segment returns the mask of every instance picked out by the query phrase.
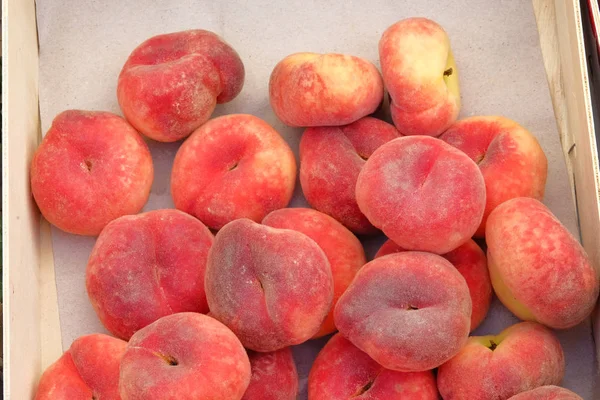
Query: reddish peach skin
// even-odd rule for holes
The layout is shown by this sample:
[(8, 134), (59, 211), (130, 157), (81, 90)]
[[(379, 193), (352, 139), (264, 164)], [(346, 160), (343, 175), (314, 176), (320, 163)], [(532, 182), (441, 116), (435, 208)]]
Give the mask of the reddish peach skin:
[(510, 400), (583, 400), (583, 398), (571, 391), (557, 386), (549, 385), (537, 388), (530, 391), (524, 392), (511, 397)]
[(468, 338), (471, 315), (471, 300), (466, 282), (457, 270), (445, 259), (435, 254), (420, 252), (403, 252), (380, 257), (363, 266), (349, 287), (339, 300), (334, 312), (335, 323), (341, 334), (385, 368), (398, 371), (411, 372), (426, 371), (437, 367), (458, 353)]
[(318, 355), (310, 371), (308, 383), (308, 395), (311, 400), (350, 399), (391, 400), (395, 399), (408, 400), (435, 400), (439, 399), (435, 378), (432, 371), (414, 372), (401, 372), (385, 369), (340, 334), (336, 334), (328, 342)]
[(161, 399), (195, 400), (212, 399), (223, 399), (240, 400), (249, 384), (251, 373), (249, 359), (241, 343), (227, 327), (214, 319), (203, 314), (191, 313), (179, 313), (164, 317), (139, 331), (131, 338), (121, 362), (119, 387), (122, 400), (155, 400), (158, 394)]
[(255, 223), (247, 219), (239, 219), (228, 224), (219, 231), (209, 255), (205, 279), (205, 289), (211, 315), (228, 326), (248, 349), (264, 352), (273, 351), (289, 346), (302, 343), (317, 334), (331, 306), (333, 297), (333, 281), (330, 265), (324, 252), (311, 238), (297, 231), (273, 228)]
[(290, 126), (300, 127), (323, 126), (337, 126), (349, 124), (374, 112), (383, 100), (383, 83), (380, 73), (374, 65), (366, 60), (358, 57), (340, 54), (295, 53), (286, 57), (276, 65), (271, 75), (269, 85), (269, 96), (271, 105), (275, 113), (281, 121)]
[(379, 232), (361, 212), (356, 202), (355, 190), (357, 178), (366, 161), (378, 147), (400, 136), (399, 132), (390, 124), (372, 117), (365, 117), (349, 125), (337, 127), (316, 127), (306, 129), (300, 141), (300, 181), (304, 195), (311, 206), (331, 216), (340, 222), (356, 234), (373, 234)]
[(497, 336), (489, 336), (471, 337), (463, 349), (453, 358), (438, 369), (438, 387), (443, 399), (476, 399), (505, 400), (516, 394), (544, 385), (557, 385), (564, 376), (565, 363), (562, 348), (557, 338), (546, 328), (539, 324), (531, 322), (524, 322), (509, 327)]
[(86, 287), (91, 303), (104, 326), (114, 335), (127, 340), (138, 330), (164, 316), (179, 312), (190, 311), (202, 313), (209, 312), (204, 289), (204, 276), (208, 254), (214, 239), (212, 233), (198, 220), (180, 211), (164, 209), (120, 218), (112, 222), (102, 231), (91, 253), (86, 272)]
[(33, 157), (30, 174), (32, 193), (42, 214), (50, 223), (67, 232), (75, 234), (94, 236), (99, 234), (106, 224), (123, 215), (134, 214), (140, 211), (148, 199), (153, 179), (153, 165), (149, 149), (139, 134), (123, 119), (113, 113), (73, 110), (68, 110), (57, 115)]
[(491, 213), (486, 226), (486, 239), (488, 247), (488, 263), (492, 284), (499, 299), (520, 319), (536, 321), (555, 329), (566, 329), (578, 324), (590, 315), (595, 306), (599, 291), (598, 277), (583, 248), (579, 243), (551, 212), (545, 205), (532, 198), (516, 198), (503, 203)]
[[(490, 280), (485, 254), (477, 244), (473, 240), (469, 240), (458, 248), (441, 256), (453, 264), (466, 281), (471, 297), (472, 302), (471, 331), (475, 330), (485, 318), (489, 310), (492, 297), (492, 286)], [(388, 239), (376, 253), (375, 258), (395, 253), (407, 251)]]
[(203, 30), (190, 30), (155, 36), (140, 44), (130, 55), (119, 76), (117, 91), (118, 102), (127, 120), (142, 133), (155, 140), (163, 142), (172, 142), (184, 138), (209, 119), (217, 103), (227, 103), (238, 95), (243, 86), (245, 73), (243, 63), (234, 49), (214, 33)]
[(243, 400), (296, 400), (298, 392), (298, 376), (295, 364), (290, 347), (273, 352), (267, 353), (262, 353), (250, 351), (249, 354), (252, 376), (248, 387), (242, 399)]
[(532, 197), (542, 201), (547, 175), (547, 159), (537, 139), (528, 131), (515, 122), (506, 118), (498, 116), (488, 116), (484, 117), (473, 117), (461, 120), (455, 123), (445, 132), (439, 138), (462, 151), (478, 164), (484, 178), (486, 186), (486, 206), (482, 222), (475, 235), (482, 238), (485, 234), (485, 227), (488, 216), (493, 209), (502, 203), (512, 198), (519, 197)]
[(290, 148), (280, 135), (264, 121), (251, 115), (234, 114), (213, 119), (194, 132), (190, 138), (183, 143), (175, 157), (171, 178), (171, 192), (176, 208), (195, 216), (212, 229), (219, 229), (229, 222), (241, 218), (248, 218), (257, 222), (262, 220), (269, 212), (286, 206), (292, 198), (296, 175), (296, 165), (294, 156)]
[(327, 215), (313, 209), (301, 208), (288, 208), (275, 211), (266, 216), (262, 223), (275, 228), (295, 230), (304, 234), (315, 241), (324, 252), (330, 264), (333, 277), (334, 293), (332, 308), (322, 324), (320, 329), (314, 337), (320, 337), (331, 333), (336, 330), (334, 322), (333, 309), (339, 298), (350, 284), (357, 272), (366, 262), (364, 250), (361, 243), (351, 232), (338, 222)]
[(460, 108), (460, 97), (457, 70), (451, 50), (448, 36), (441, 26), (427, 18), (408, 18), (395, 23), (384, 32), (379, 43), (379, 52), (384, 82), (390, 94), (390, 110), (395, 125), (404, 135), (425, 135), (438, 136), (448, 128), (457, 118)]
[(91, 399), (114, 400), (120, 400), (118, 387), (119, 381), (119, 365), (126, 348), (127, 342), (102, 334), (93, 334), (77, 338), (68, 350), (53, 364), (45, 371), (40, 380), (34, 400), (87, 400)]
[(481, 221), (485, 205), (485, 186), (483, 177), (476, 164), (462, 152), (440, 140), (425, 136), (400, 137), (380, 147), (373, 153), (360, 172), (356, 186), (356, 198), (359, 207), (373, 225), (381, 229), (385, 234), (402, 248), (444, 254), (453, 250), (468, 241), (475, 232)]

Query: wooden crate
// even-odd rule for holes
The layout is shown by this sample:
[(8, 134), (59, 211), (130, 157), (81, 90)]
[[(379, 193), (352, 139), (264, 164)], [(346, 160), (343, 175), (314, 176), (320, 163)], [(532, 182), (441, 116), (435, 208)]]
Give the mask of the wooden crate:
[[(35, 206), (29, 187), (29, 164), (33, 153), (41, 138), (38, 99), (38, 48), (34, 0), (3, 0), (2, 20), (3, 88), (2, 98), (3, 108), (2, 132), (3, 136), (3, 224), (4, 374), (4, 394), (6, 399), (31, 399), (42, 370), (61, 354), (60, 330), (49, 225), (41, 217)], [(582, 241), (596, 268), (600, 270), (600, 256), (599, 233), (600, 227), (599, 176), (598, 157), (583, 41), (583, 34), (579, 0), (533, 0), (547, 75), (563, 149), (571, 178), (572, 195), (576, 198)], [(600, 349), (599, 326), (596, 341)]]

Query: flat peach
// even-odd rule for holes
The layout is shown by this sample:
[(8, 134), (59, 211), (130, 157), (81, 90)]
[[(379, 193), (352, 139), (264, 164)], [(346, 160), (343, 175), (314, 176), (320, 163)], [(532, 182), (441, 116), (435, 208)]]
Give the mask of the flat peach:
[(242, 399), (243, 400), (296, 400), (298, 392), (298, 376), (294, 360), (290, 348), (285, 348), (274, 352), (262, 353), (250, 351), (249, 356), (252, 373), (250, 383)]
[(271, 211), (285, 207), (292, 198), (296, 176), (296, 165), (294, 156), (289, 146), (277, 132), (264, 121), (252, 115), (232, 114), (211, 120), (199, 128), (185, 141), (176, 154), (171, 175), (171, 192), (176, 208), (195, 216), (212, 229), (219, 229), (229, 222), (241, 218), (248, 218), (258, 222)]
[(374, 152), (360, 172), (356, 186), (356, 197), (359, 208), (374, 226), (378, 227), (391, 239), (402, 248), (444, 254), (453, 250), (469, 240), (480, 224), (485, 205), (485, 184), (482, 175), (477, 166), (469, 157), (459, 150), (438, 139), (425, 136), (411, 136), (398, 138), (383, 145)]
[(383, 83), (380, 73), (374, 65), (366, 60), (354, 56), (339, 54), (296, 53), (286, 57), (276, 65), (271, 75), (269, 85), (269, 97), (272, 108), (280, 120), (290, 126), (304, 127), (317, 126), (335, 126), (346, 125), (372, 113), (378, 108), (383, 98)]
[(432, 371), (414, 372), (401, 372), (385, 369), (340, 334), (336, 334), (332, 337), (321, 351), (312, 366), (308, 381), (308, 396), (312, 400), (349, 399), (394, 400), (435, 400), (439, 399), (435, 378)]
[[(442, 255), (447, 260), (452, 263), (465, 280), (469, 289), (472, 302), (471, 331), (475, 330), (485, 318), (489, 310), (492, 298), (492, 287), (489, 275), (486, 258), (484, 253), (474, 240), (470, 240), (453, 251)], [(392, 240), (387, 240), (376, 253), (375, 258), (390, 254), (407, 251), (396, 245)]]
[(228, 326), (248, 349), (264, 352), (273, 351), (304, 342), (316, 334), (330, 309), (333, 297), (333, 280), (330, 266), (325, 254), (315, 241), (300, 232), (287, 229), (277, 229), (255, 223), (247, 219), (238, 219), (228, 224), (217, 233), (213, 246), (210, 250), (205, 278), (205, 289), (211, 315)]
[(421, 252), (403, 252), (377, 258), (362, 267), (349, 287), (339, 300), (334, 311), (335, 322), (341, 334), (385, 368), (398, 371), (413, 372), (430, 370), (442, 364), (457, 354), (466, 341), (469, 333), (471, 314), (471, 301), (467, 284), (464, 279), (452, 264), (438, 255)]
[(187, 136), (209, 119), (217, 103), (224, 103), (230, 101), (238, 95), (243, 86), (245, 73), (243, 64), (235, 50), (221, 38), (215, 34), (205, 30), (197, 29), (154, 36), (141, 44), (131, 53), (120, 73), (117, 88), (117, 97), (123, 114), (132, 125), (146, 136), (161, 142), (171, 142), (179, 140)]
[(484, 178), (486, 187), (486, 206), (482, 222), (475, 235), (482, 238), (485, 233), (485, 227), (488, 216), (495, 207), (508, 200), (517, 197), (532, 197), (539, 200), (543, 198), (547, 174), (547, 159), (537, 139), (528, 131), (515, 122), (506, 118), (497, 116), (471, 117), (456, 122), (445, 132), (439, 138), (462, 151), (478, 164)]
[(282, 229), (291, 229), (303, 233), (315, 241), (324, 252), (329, 262), (333, 278), (334, 292), (332, 307), (315, 338), (332, 333), (336, 330), (334, 322), (333, 309), (339, 298), (350, 284), (358, 270), (366, 263), (365, 253), (361, 243), (348, 229), (332, 218), (318, 211), (304, 208), (287, 208), (271, 212), (263, 221), (264, 225)]
[(498, 297), (519, 319), (535, 321), (556, 329), (566, 329), (578, 324), (590, 315), (596, 304), (599, 291), (598, 275), (580, 244), (552, 213), (549, 209), (540, 202), (532, 198), (514, 198), (500, 205), (489, 216), (486, 228), (486, 234), (488, 263), (492, 284)]
[(557, 385), (564, 376), (565, 363), (562, 348), (557, 338), (546, 328), (539, 324), (531, 322), (524, 322), (509, 327), (497, 336), (486, 336), (472, 337), (457, 355), (439, 368), (437, 378), (439, 391), (444, 399), (478, 399), (505, 400), (516, 394), (545, 385)]
[(93, 307), (104, 326), (114, 335), (127, 340), (138, 330), (166, 315), (187, 311), (206, 313), (208, 309), (204, 288), (204, 276), (209, 250), (214, 240), (211, 232), (198, 220), (180, 211), (164, 209), (119, 218), (107, 225), (98, 238), (89, 259), (86, 272), (86, 289)]
[(123, 215), (134, 214), (140, 211), (148, 199), (153, 179), (153, 167), (152, 160), (148, 147), (138, 133), (123, 118), (111, 113), (74, 110), (68, 110), (57, 115), (34, 155), (31, 164), (30, 176), (32, 193), (42, 214), (50, 223), (67, 232), (82, 235), (96, 236), (111, 221)]
[(379, 232), (361, 212), (356, 201), (355, 189), (358, 176), (367, 159), (371, 156), (374, 151), (382, 145), (400, 136), (399, 132), (390, 124), (372, 117), (366, 117), (348, 125), (336, 127), (315, 127), (306, 129), (302, 136), (300, 144), (300, 180), (303, 193), (310, 205), (320, 211), (330, 215), (356, 234), (371, 234)]
[(551, 385), (547, 385), (549, 386), (544, 386), (525, 392), (516, 395), (511, 397), (510, 400), (584, 400), (580, 396), (569, 390), (559, 387)]

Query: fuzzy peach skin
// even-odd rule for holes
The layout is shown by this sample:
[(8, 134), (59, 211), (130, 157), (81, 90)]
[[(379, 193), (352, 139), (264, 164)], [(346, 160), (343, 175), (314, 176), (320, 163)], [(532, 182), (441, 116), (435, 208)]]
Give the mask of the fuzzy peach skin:
[(438, 139), (425, 136), (412, 136), (398, 138), (379, 147), (366, 162), (359, 175), (356, 186), (356, 197), (359, 208), (374, 226), (378, 227), (391, 239), (402, 248), (444, 254), (453, 250), (469, 240), (480, 224), (485, 205), (485, 185), (483, 177), (476, 164), (461, 151)]
[[(470, 330), (475, 330), (485, 318), (489, 310), (492, 298), (492, 287), (489, 275), (485, 253), (473, 240), (469, 240), (464, 244), (452, 251), (441, 256), (452, 263), (465, 280), (469, 289), (472, 305), (471, 325)], [(376, 258), (390, 254), (407, 251), (388, 239), (380, 248), (374, 257)]]
[(141, 44), (132, 52), (122, 69), (118, 79), (117, 96), (122, 112), (130, 123), (143, 134), (155, 140), (163, 142), (172, 142), (184, 138), (209, 119), (217, 103), (227, 103), (238, 95), (243, 86), (245, 73), (243, 63), (234, 49), (221, 38), (212, 32), (198, 29), (160, 35), (152, 37)]
[(40, 380), (34, 400), (88, 400), (92, 399), (111, 400), (120, 400), (118, 387), (119, 381), (119, 366), (127, 344), (125, 341), (102, 334), (93, 334), (80, 337), (74, 341), (66, 352), (44, 372)]
[(249, 356), (251, 367), (251, 380), (242, 400), (296, 400), (298, 392), (298, 375), (292, 353), (289, 347), (274, 352), (262, 353), (250, 351)]
[(482, 222), (475, 235), (479, 237), (484, 237), (486, 221), (491, 211), (500, 204), (512, 198), (519, 197), (532, 197), (542, 201), (547, 175), (547, 159), (537, 139), (527, 130), (512, 120), (499, 116), (469, 117), (456, 122), (445, 132), (441, 135), (440, 139), (461, 150), (477, 163), (483, 175), (486, 186), (486, 205)]
[(255, 116), (242, 114), (234, 114), (212, 119), (197, 130), (185, 141), (176, 154), (171, 175), (171, 192), (176, 208), (191, 214), (213, 229), (219, 229), (227, 223), (239, 218), (248, 218), (258, 222), (271, 211), (287, 206), (293, 194), (296, 175), (296, 162), (291, 149), (281, 136), (268, 124)]
[(208, 309), (204, 288), (204, 275), (209, 251), (214, 239), (208, 228), (195, 218), (178, 210), (163, 209), (119, 218), (113, 221), (102, 231), (91, 253), (86, 270), (86, 289), (92, 305), (103, 325), (114, 335), (127, 340), (138, 330), (166, 315), (187, 311), (207, 313)]
[(290, 126), (300, 127), (323, 126), (337, 126), (349, 124), (375, 111), (383, 100), (383, 81), (377, 68), (367, 60), (354, 56), (339, 54), (296, 53), (286, 57), (277, 64), (272, 72), (269, 83), (269, 96), (271, 107), (280, 120)]
[(240, 400), (249, 384), (251, 373), (249, 359), (241, 343), (228, 328), (213, 318), (202, 314), (188, 312), (169, 315), (158, 320), (139, 331), (132, 337), (128, 344), (120, 366), (119, 390), (123, 400), (148, 400), (163, 399), (196, 400), (223, 399)]
[(486, 233), (488, 264), (492, 284), (499, 299), (520, 319), (536, 321), (555, 329), (566, 329), (578, 324), (590, 315), (596, 303), (599, 291), (598, 277), (583, 248), (579, 243), (551, 212), (545, 205), (532, 198), (515, 198), (500, 205), (491, 213), (486, 226)]
[(377, 258), (362, 267), (349, 287), (338, 301), (334, 313), (335, 323), (341, 334), (385, 368), (398, 371), (413, 372), (429, 370), (435, 368), (457, 354), (466, 341), (469, 333), (472, 306), (468, 287), (464, 279), (452, 264), (438, 255), (421, 252), (403, 252)]
[(310, 371), (308, 382), (308, 397), (312, 400), (349, 399), (390, 400), (435, 400), (439, 399), (435, 377), (431, 371), (415, 372), (401, 372), (385, 369), (340, 334), (336, 334), (327, 343), (315, 360)]
[(556, 385), (563, 379), (565, 367), (564, 355), (558, 339), (546, 328), (534, 322), (524, 322), (512, 326), (495, 336), (481, 336), (471, 337), (463, 349), (453, 358), (439, 368), (437, 378), (439, 391), (444, 399), (461, 400), (481, 399), (492, 400), (505, 400), (518, 393), (544, 385)]
[(134, 214), (140, 211), (148, 199), (153, 179), (153, 165), (149, 149), (141, 137), (125, 120), (114, 114), (106, 112), (68, 110), (57, 115), (33, 157), (30, 172), (31, 189), (36, 202), (44, 218), (62, 230), (74, 234), (95, 236), (111, 221), (123, 215)]
[(390, 106), (392, 118), (399, 131), (406, 135), (425, 135), (438, 136), (448, 128), (457, 118), (460, 108), (460, 98), (457, 68), (452, 53), (448, 36), (441, 26), (435, 22), (425, 18), (408, 18), (395, 23), (384, 32), (379, 42), (379, 52), (384, 82), (390, 96)]
[(351, 232), (338, 222), (327, 215), (313, 209), (301, 208), (288, 208), (274, 211), (265, 217), (262, 224), (276, 228), (294, 230), (304, 234), (315, 241), (324, 252), (330, 264), (333, 278), (334, 294), (332, 308), (315, 336), (320, 337), (331, 333), (336, 330), (334, 322), (333, 309), (339, 298), (350, 284), (357, 272), (366, 262), (366, 256), (361, 243)]
[(547, 385), (525, 392), (523, 392), (511, 397), (510, 400), (583, 400), (583, 398), (571, 391), (557, 386), (551, 385)]
[(278, 229), (259, 224), (247, 219), (238, 219), (228, 224), (217, 233), (213, 246), (210, 250), (205, 278), (205, 289), (211, 315), (228, 326), (248, 349), (264, 352), (273, 351), (289, 346), (301, 343), (316, 335), (331, 307), (333, 296), (333, 281), (330, 265), (325, 254), (315, 241), (302, 233), (287, 229)]
[(366, 117), (348, 125), (336, 127), (315, 127), (306, 129), (302, 136), (300, 143), (300, 180), (303, 193), (310, 205), (320, 211), (330, 215), (356, 234), (371, 234), (379, 232), (361, 212), (356, 202), (355, 188), (358, 176), (367, 159), (382, 145), (400, 136), (399, 132), (392, 125), (372, 117)]

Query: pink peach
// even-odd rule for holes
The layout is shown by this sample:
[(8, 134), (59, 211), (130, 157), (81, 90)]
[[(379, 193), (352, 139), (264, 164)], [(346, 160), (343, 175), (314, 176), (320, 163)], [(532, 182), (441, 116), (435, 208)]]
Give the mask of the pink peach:
[(315, 127), (306, 129), (301, 139), (300, 146), (300, 180), (303, 193), (310, 205), (320, 211), (330, 215), (356, 234), (372, 234), (378, 231), (361, 212), (356, 201), (355, 189), (358, 176), (367, 159), (382, 145), (400, 136), (399, 132), (391, 125), (383, 121), (370, 117), (366, 117), (348, 125), (336, 127)]
[(251, 367), (251, 380), (242, 400), (296, 400), (298, 392), (298, 376), (294, 360), (289, 347), (274, 352), (264, 353), (250, 351), (249, 356)]
[(486, 205), (482, 222), (476, 233), (477, 237), (483, 237), (485, 233), (485, 227), (488, 216), (495, 207), (512, 198), (519, 197), (532, 197), (542, 201), (547, 175), (547, 159), (537, 139), (528, 131), (515, 122), (504, 117), (491, 116), (487, 117), (471, 117), (456, 122), (445, 132), (441, 135), (440, 139), (466, 153), (471, 159), (477, 163), (484, 177), (486, 188)]
[(439, 399), (435, 378), (432, 371), (414, 372), (400, 372), (387, 369), (381, 366), (340, 334), (336, 334), (328, 342), (318, 355), (310, 371), (308, 383), (308, 395), (311, 400), (356, 399), (386, 400), (391, 399), (414, 400), (435, 400)]
[(220, 37), (209, 31), (197, 29), (155, 36), (140, 44), (130, 55), (120, 73), (117, 88), (117, 97), (122, 111), (128, 121), (143, 134), (157, 141), (170, 142), (179, 140), (187, 136), (209, 119), (217, 103), (223, 103), (233, 100), (242, 89), (245, 73), (243, 64), (235, 50)]
[(511, 397), (510, 400), (583, 400), (583, 398), (571, 391), (563, 388), (551, 385), (547, 385), (549, 386), (544, 386), (525, 392), (516, 395)]
[(213, 246), (210, 250), (205, 278), (205, 289), (211, 315), (229, 327), (240, 339), (246, 348), (257, 351), (268, 352), (304, 342), (316, 334), (330, 309), (333, 296), (333, 283), (331, 269), (325, 253), (312, 239), (302, 233), (286, 229), (277, 229), (255, 223), (247, 219), (238, 219), (228, 224), (217, 233)]
[(73, 110), (68, 110), (57, 115), (34, 155), (31, 164), (30, 176), (32, 193), (42, 214), (50, 223), (67, 232), (82, 235), (96, 236), (111, 221), (123, 215), (134, 214), (140, 211), (148, 199), (153, 179), (153, 165), (149, 149), (139, 134), (123, 119), (113, 113)]
[(93, 334), (77, 338), (64, 354), (44, 372), (40, 380), (34, 400), (86, 400), (91, 399), (114, 400), (121, 400), (118, 387), (119, 383), (119, 368), (122, 356), (124, 355), (127, 342), (102, 334)]
[(296, 163), (291, 149), (279, 134), (264, 121), (251, 115), (233, 114), (211, 120), (199, 128), (185, 141), (176, 154), (171, 175), (171, 192), (176, 208), (195, 216), (212, 229), (219, 229), (229, 222), (239, 218), (248, 218), (258, 222), (269, 212), (286, 206), (292, 198), (296, 175)]
[(334, 294), (332, 308), (315, 337), (320, 337), (331, 333), (336, 330), (334, 322), (333, 309), (339, 298), (350, 284), (357, 272), (366, 262), (364, 250), (361, 243), (348, 229), (332, 218), (318, 211), (304, 208), (288, 208), (274, 211), (266, 216), (262, 223), (275, 228), (295, 230), (304, 234), (315, 241), (324, 252), (330, 264), (333, 278)]
[(380, 73), (373, 64), (359, 57), (340, 54), (297, 53), (288, 56), (278, 63), (272, 72), (269, 84), (269, 97), (272, 108), (279, 119), (287, 125), (300, 127), (319, 126), (335, 126), (346, 125), (374, 112), (383, 100), (383, 83)]
[(383, 145), (374, 152), (360, 172), (356, 186), (356, 198), (359, 207), (373, 225), (379, 228), (399, 246), (408, 250), (417, 250), (443, 254), (448, 253), (468, 241), (475, 232), (481, 221), (485, 205), (485, 186), (483, 177), (476, 164), (462, 152), (440, 140), (425, 136), (412, 136), (398, 138)]
[(339, 300), (335, 308), (335, 322), (341, 334), (385, 368), (398, 371), (413, 372), (430, 370), (442, 364), (458, 353), (468, 338), (471, 315), (471, 303), (468, 287), (464, 279), (452, 264), (438, 255), (421, 252), (403, 252), (378, 258), (363, 266), (349, 287)]
[(119, 385), (120, 393), (123, 400), (153, 400), (158, 399), (198, 400), (221, 399), (240, 400), (249, 384), (251, 374), (249, 359), (241, 343), (227, 327), (214, 319), (203, 314), (191, 313), (179, 313), (164, 317), (145, 327), (134, 334), (128, 344), (121, 362)]
[(98, 238), (90, 256), (86, 272), (86, 289), (93, 307), (105, 328), (119, 338), (128, 339), (138, 330), (166, 315), (187, 311), (206, 313), (208, 309), (204, 288), (204, 275), (209, 250), (213, 242), (213, 235), (200, 221), (180, 211), (166, 209), (118, 218), (106, 226)]

